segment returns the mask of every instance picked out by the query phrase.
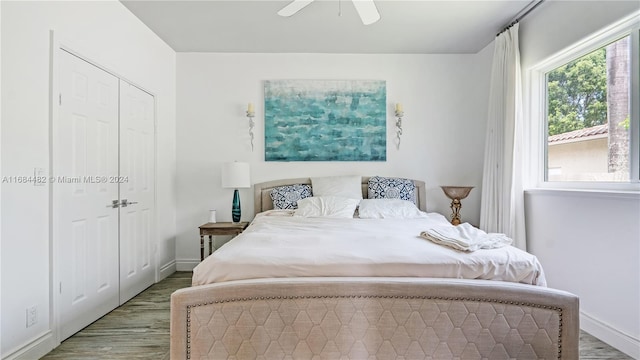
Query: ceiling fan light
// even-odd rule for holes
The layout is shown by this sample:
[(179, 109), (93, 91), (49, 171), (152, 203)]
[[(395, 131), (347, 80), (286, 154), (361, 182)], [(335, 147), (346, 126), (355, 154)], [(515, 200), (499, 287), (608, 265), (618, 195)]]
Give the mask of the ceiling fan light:
[(357, 12), (360, 17), (363, 24), (368, 25), (372, 24), (380, 20), (380, 15), (375, 4), (373, 0), (352, 0)]

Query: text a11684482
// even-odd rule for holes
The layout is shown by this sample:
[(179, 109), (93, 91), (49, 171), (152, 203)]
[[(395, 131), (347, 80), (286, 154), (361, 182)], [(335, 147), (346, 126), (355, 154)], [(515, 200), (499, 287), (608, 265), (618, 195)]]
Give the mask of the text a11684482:
[(2, 176), (2, 184), (32, 184), (34, 185), (51, 183), (66, 184), (93, 183), (91, 184), (112, 183), (127, 183), (129, 179), (127, 176), (111, 176), (101, 175), (95, 176), (91, 175), (79, 176), (46, 176), (25, 175), (21, 176)]

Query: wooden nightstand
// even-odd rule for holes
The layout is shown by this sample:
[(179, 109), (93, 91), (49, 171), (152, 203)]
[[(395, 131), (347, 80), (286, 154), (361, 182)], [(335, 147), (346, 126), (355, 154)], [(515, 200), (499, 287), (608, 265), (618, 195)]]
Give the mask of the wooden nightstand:
[(236, 236), (246, 229), (249, 224), (248, 222), (241, 222), (237, 223), (227, 222), (217, 222), (215, 223), (208, 223), (204, 224), (199, 227), (200, 233), (200, 244), (201, 260), (205, 259), (204, 258), (204, 237), (208, 235), (209, 237), (209, 255), (213, 254), (212, 253), (212, 236), (217, 235), (229, 235)]

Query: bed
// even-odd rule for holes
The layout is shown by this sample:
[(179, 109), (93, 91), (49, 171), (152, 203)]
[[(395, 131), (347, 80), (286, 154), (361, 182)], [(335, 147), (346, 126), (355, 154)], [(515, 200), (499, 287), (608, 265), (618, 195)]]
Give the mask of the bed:
[[(545, 287), (543, 270), (534, 256), (510, 247), (466, 254), (427, 241), (416, 236), (426, 221), (443, 222), (437, 213), (415, 219), (334, 219), (293, 217), (290, 212), (273, 210), (272, 189), (297, 184), (311, 185), (310, 177), (267, 182), (254, 185), (255, 219), (245, 232), (222, 247), (194, 269), (193, 287), (180, 290), (172, 295), (171, 316), (171, 356), (176, 359), (229, 358), (435, 358), (512, 358), (577, 359), (578, 337), (578, 299), (574, 295)], [(426, 210), (425, 183), (410, 179), (414, 186), (414, 201), (420, 210)], [(367, 199), (369, 178), (362, 177), (359, 184), (363, 197)], [(493, 254), (487, 259), (482, 259), (480, 253)]]

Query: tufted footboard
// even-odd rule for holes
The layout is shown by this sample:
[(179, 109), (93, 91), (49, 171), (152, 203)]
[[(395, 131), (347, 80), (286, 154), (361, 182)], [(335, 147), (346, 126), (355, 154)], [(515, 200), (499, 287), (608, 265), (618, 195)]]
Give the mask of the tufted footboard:
[(175, 292), (171, 299), (171, 359), (312, 359), (366, 359), (371, 358), (392, 359), (401, 357), (405, 359), (508, 359), (578, 359), (578, 297), (565, 292), (529, 285), (484, 280), (381, 278), (295, 278), (291, 279), (266, 279), (228, 282), (182, 289)]

